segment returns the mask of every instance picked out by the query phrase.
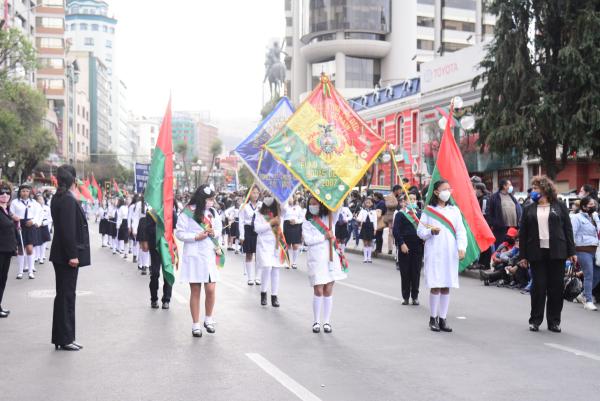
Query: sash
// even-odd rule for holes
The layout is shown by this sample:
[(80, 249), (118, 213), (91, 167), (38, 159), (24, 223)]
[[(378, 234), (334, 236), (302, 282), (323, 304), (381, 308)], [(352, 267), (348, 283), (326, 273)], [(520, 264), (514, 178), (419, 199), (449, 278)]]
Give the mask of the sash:
[(399, 211), (404, 215), (407, 220), (412, 224), (416, 231), (419, 221), (415, 213), (411, 210), (410, 210), (407, 212), (403, 210)]
[[(333, 237), (335, 241), (332, 241), (332, 245), (333, 249), (337, 254), (340, 259), (341, 265), (344, 272), (348, 272), (348, 262), (342, 250), (339, 242), (337, 238)], [(321, 219), (317, 216), (312, 215), (308, 220), (318, 231), (324, 235), (331, 232), (329, 229)]]
[(423, 212), (424, 213), (431, 217), (440, 223), (450, 231), (452, 235), (456, 238), (456, 230), (454, 226), (444, 215), (437, 211), (434, 207), (430, 206), (427, 206)]
[[(223, 268), (225, 264), (225, 255), (221, 247), (217, 238), (213, 236), (209, 236), (215, 247), (216, 263), (219, 268)], [(184, 214), (195, 221), (205, 232), (212, 227), (210, 220), (204, 215), (204, 222), (199, 222), (196, 218), (195, 214), (190, 208), (186, 207), (183, 211)]]
[[(275, 250), (279, 250), (279, 263), (288, 263), (290, 266), (290, 262), (288, 258), (287, 251), (288, 246), (280, 226), (276, 227), (272, 227), (272, 232), (275, 237), (276, 241)], [(269, 214), (265, 214), (261, 213), (261, 214), (265, 219), (268, 224), (270, 224), (270, 220), (274, 217), (270, 211)]]

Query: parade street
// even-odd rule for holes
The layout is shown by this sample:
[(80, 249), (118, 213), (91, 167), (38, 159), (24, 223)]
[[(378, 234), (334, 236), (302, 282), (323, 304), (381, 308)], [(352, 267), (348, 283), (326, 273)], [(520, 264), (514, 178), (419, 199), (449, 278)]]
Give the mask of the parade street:
[[(548, 332), (543, 324), (539, 333), (528, 331), (529, 297), (511, 289), (483, 286), (477, 279), (461, 277), (461, 288), (454, 292), (448, 319), (454, 333), (432, 333), (428, 328), (427, 294), (421, 294), (422, 306), (401, 306), (400, 278), (391, 261), (377, 259), (372, 265), (364, 264), (358, 255), (350, 255), (350, 278), (336, 284), (332, 334), (312, 334), (311, 290), (303, 267), (305, 254), (301, 255), (300, 269), (282, 271), (279, 309), (259, 306), (259, 288), (246, 285), (240, 257), (230, 253), (217, 288), (216, 334), (192, 338), (188, 305), (189, 287), (176, 284), (170, 310), (150, 309), (148, 276), (141, 276), (135, 265), (101, 248), (98, 235), (92, 235), (92, 266), (80, 270), (77, 305), (77, 341), (86, 347), (80, 352), (56, 352), (50, 342), (54, 277), (51, 263), (38, 266), (36, 280), (15, 280), (15, 263), (11, 268), (4, 303), (12, 311), (10, 318), (0, 321), (1, 400), (228, 400), (441, 400), (470, 400), (533, 400), (596, 399), (600, 386), (596, 377), (600, 367), (600, 314), (583, 310), (580, 304), (565, 303), (561, 335)], [(89, 231), (96, 232), (98, 227), (92, 223)]]

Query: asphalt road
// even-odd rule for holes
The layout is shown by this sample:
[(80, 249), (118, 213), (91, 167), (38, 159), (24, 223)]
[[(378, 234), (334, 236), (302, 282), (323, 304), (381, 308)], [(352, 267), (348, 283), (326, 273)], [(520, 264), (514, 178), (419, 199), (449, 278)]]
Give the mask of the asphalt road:
[(217, 334), (192, 338), (188, 304), (189, 287), (176, 283), (170, 311), (149, 308), (148, 276), (141, 276), (134, 264), (100, 248), (99, 237), (93, 236), (92, 266), (80, 270), (77, 303), (77, 340), (86, 347), (78, 353), (56, 352), (50, 342), (54, 278), (51, 264), (39, 266), (36, 280), (16, 280), (16, 265), (12, 266), (2, 307), (12, 310), (10, 318), (0, 320), (0, 400), (163, 400), (413, 400), (596, 400), (600, 391), (600, 312), (584, 311), (580, 304), (565, 304), (561, 335), (546, 331), (531, 334), (528, 330), (529, 297), (513, 290), (484, 286), (477, 280), (462, 277), (460, 290), (452, 291), (449, 318), (454, 334), (429, 332), (427, 294), (421, 297), (422, 306), (401, 306), (400, 278), (391, 261), (377, 260), (371, 265), (362, 264), (360, 255), (350, 255), (350, 278), (335, 285), (332, 334), (312, 334), (312, 294), (301, 257), (299, 270), (282, 271), (279, 309), (260, 306), (260, 289), (246, 285), (240, 258), (230, 253), (217, 290)]

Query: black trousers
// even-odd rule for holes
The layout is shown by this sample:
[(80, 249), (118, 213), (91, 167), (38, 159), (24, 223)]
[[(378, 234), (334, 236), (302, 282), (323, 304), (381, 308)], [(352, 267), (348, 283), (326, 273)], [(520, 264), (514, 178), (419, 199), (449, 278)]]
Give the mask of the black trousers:
[(490, 268), (492, 252), (492, 247), (490, 246), (489, 248), (480, 254), (479, 260), (479, 264), (484, 265), (485, 269), (489, 269)]
[(11, 259), (14, 254), (8, 253), (0, 253), (0, 306), (2, 305), (2, 301), (5, 288), (7, 282), (8, 274), (10, 267)]
[(56, 279), (56, 294), (54, 302), (52, 333), (52, 343), (59, 345), (66, 345), (75, 341), (75, 308), (77, 279), (79, 269), (71, 267), (68, 265), (53, 263)]
[(413, 243), (407, 241), (406, 244), (409, 249), (409, 253), (407, 254), (402, 253), (399, 246), (397, 247), (398, 257), (398, 265), (400, 270), (402, 294), (403, 300), (408, 300), (409, 296), (414, 300), (418, 299), (420, 280), (420, 276), (423, 259), (423, 246), (417, 242)]
[[(162, 265), (159, 253), (156, 249), (150, 249), (151, 264), (150, 269), (150, 282), (149, 286), (151, 297), (152, 302), (158, 301), (159, 277), (160, 279), (161, 269)], [(171, 297), (172, 293), (172, 289), (171, 285), (167, 283), (163, 276), (163, 296), (161, 302), (170, 302)]]
[(375, 237), (376, 243), (376, 247), (375, 251), (378, 253), (380, 253), (382, 252), (383, 240), (383, 229), (381, 230), (377, 230), (376, 233)]
[(495, 237), (495, 247), (498, 248), (498, 247), (504, 240), (506, 236), (507, 230), (508, 232), (508, 227), (496, 227), (493, 229), (493, 233)]
[(538, 261), (530, 261), (532, 279), (531, 294), (531, 315), (528, 323), (539, 325), (543, 322), (545, 306), (546, 308), (546, 319), (548, 325), (559, 325), (561, 321), (561, 314), (563, 306), (564, 279), (565, 273), (565, 260), (554, 260), (549, 258), (549, 250), (542, 250), (542, 260)]

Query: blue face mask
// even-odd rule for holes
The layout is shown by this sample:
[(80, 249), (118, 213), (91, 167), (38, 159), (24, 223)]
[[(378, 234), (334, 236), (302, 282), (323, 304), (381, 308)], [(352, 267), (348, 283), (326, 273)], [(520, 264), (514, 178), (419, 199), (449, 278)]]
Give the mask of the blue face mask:
[(535, 191), (531, 191), (530, 196), (531, 200), (535, 202), (538, 202), (541, 197), (541, 194), (539, 192)]

